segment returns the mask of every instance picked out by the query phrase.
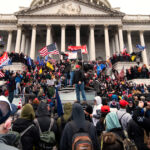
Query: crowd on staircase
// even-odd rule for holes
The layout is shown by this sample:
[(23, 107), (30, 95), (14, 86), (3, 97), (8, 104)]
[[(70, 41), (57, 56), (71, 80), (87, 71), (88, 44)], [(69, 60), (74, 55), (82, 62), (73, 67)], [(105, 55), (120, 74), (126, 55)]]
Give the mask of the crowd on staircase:
[[(147, 73), (144, 72), (148, 70), (144, 64), (139, 74), (135, 73), (135, 67), (131, 68), (129, 73), (126, 77), (124, 72), (118, 73), (113, 67), (111, 61), (94, 61), (66, 60), (57, 61), (47, 57), (44, 59), (38, 58), (36, 62), (27, 57), (26, 61), (28, 70), (15, 72), (6, 70), (2, 72), (6, 75), (1, 79), (5, 81), (5, 85), (0, 86), (0, 149), (7, 150), (15, 150), (19, 149), (28, 150), (50, 150), (54, 149), (63, 150), (79, 150), (83, 149), (88, 150), (149, 150), (150, 148), (150, 85), (138, 85), (127, 81), (127, 79), (140, 77), (147, 78)], [(66, 103), (62, 106), (62, 105), (58, 91), (65, 87), (73, 87), (75, 88), (77, 98), (74, 104)], [(87, 100), (85, 90), (93, 90), (97, 93), (91, 105)], [(21, 99), (18, 106), (12, 103), (16, 97)], [(20, 55), (14, 54), (12, 54), (15, 61), (15, 55), (20, 59)], [(80, 102), (80, 91), (84, 101)]]

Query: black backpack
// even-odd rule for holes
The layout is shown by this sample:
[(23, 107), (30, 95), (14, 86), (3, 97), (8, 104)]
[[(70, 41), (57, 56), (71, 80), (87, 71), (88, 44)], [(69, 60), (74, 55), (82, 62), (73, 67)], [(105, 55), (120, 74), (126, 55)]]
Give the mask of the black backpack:
[(69, 124), (71, 124), (73, 131), (75, 131), (75, 132), (72, 139), (72, 150), (94, 150), (92, 141), (90, 136), (88, 132), (91, 125), (91, 124), (86, 122), (86, 125), (84, 129), (80, 128), (80, 129), (77, 128), (73, 121)]

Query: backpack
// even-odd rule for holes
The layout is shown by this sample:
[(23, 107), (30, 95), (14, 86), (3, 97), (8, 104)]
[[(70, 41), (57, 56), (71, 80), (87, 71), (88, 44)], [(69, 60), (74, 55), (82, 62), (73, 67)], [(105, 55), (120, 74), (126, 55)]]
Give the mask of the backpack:
[(89, 125), (91, 124), (86, 124), (86, 129), (77, 129), (74, 123), (72, 122), (71, 121), (71, 125), (73, 129), (76, 129), (76, 131), (74, 135), (73, 134), (72, 143), (72, 150), (94, 150), (93, 148), (93, 144), (91, 139), (88, 133), (89, 127), (90, 127)]
[(125, 150), (138, 150), (136, 145), (135, 145), (134, 141), (130, 140), (128, 136), (128, 134), (126, 130), (122, 131), (124, 132), (125, 139), (121, 139), (122, 138), (120, 137), (118, 137), (118, 140), (120, 138), (120, 140), (122, 140), (123, 145), (124, 149)]
[(27, 131), (33, 127), (35, 126), (32, 124), (25, 129), (25, 130), (20, 133), (16, 131), (12, 131), (12, 130), (8, 133), (11, 134), (12, 134), (16, 136), (16, 140), (14, 144), (14, 146), (18, 148), (20, 150), (22, 150), (22, 147), (21, 138)]
[(39, 129), (40, 135), (40, 140), (39, 144), (40, 150), (48, 150), (52, 149), (55, 144), (56, 144), (55, 135), (53, 131), (51, 131), (52, 128), (54, 124), (54, 120), (55, 119), (51, 118), (49, 130), (44, 132), (42, 132), (38, 121), (39, 120), (35, 119), (35, 122)]

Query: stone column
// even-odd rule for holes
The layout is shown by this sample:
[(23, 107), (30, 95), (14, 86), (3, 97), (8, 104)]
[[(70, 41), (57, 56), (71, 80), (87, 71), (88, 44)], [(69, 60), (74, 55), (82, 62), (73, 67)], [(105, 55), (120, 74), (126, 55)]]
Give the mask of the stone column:
[(61, 52), (65, 52), (65, 30), (66, 26), (65, 25), (61, 25)]
[(26, 35), (25, 48), (25, 55), (28, 55), (29, 57), (29, 36)]
[(47, 32), (46, 45), (48, 45), (52, 44), (52, 36), (51, 33), (52, 35), (51, 30), (51, 25), (47, 25)]
[(36, 25), (33, 25), (32, 30), (32, 35), (31, 42), (30, 55), (31, 59), (34, 59), (35, 57), (35, 51), (36, 37)]
[[(148, 62), (146, 50), (145, 48), (143, 52), (142, 51), (143, 63), (146, 64), (148, 67)], [(142, 46), (145, 46), (144, 36), (143, 33), (145, 31), (140, 31), (140, 41)]]
[(95, 40), (94, 29), (94, 25), (90, 25), (90, 60), (95, 60), (96, 59), (95, 56)]
[(24, 53), (25, 51), (25, 43), (26, 37), (24, 32), (23, 31), (22, 36), (21, 48), (21, 52)]
[(105, 39), (105, 49), (106, 55), (106, 59), (107, 61), (110, 57), (110, 50), (109, 39), (108, 26), (109, 25), (105, 25), (104, 27)]
[(127, 31), (128, 44), (129, 51), (130, 55), (133, 51), (132, 42), (131, 35), (131, 31)]
[(21, 25), (18, 25), (17, 28), (17, 36), (16, 41), (15, 52), (18, 53), (19, 53), (20, 49), (21, 39), (22, 28)]
[(118, 27), (119, 37), (120, 47), (120, 51), (123, 51), (124, 47), (123, 37), (123, 33), (122, 26), (120, 26)]
[(8, 35), (7, 46), (7, 52), (10, 52), (11, 50), (12, 38), (12, 31), (8, 31)]
[(116, 52), (119, 53), (120, 51), (118, 38), (118, 33), (115, 33), (115, 44)]
[(76, 46), (80, 46), (80, 25), (76, 25)]

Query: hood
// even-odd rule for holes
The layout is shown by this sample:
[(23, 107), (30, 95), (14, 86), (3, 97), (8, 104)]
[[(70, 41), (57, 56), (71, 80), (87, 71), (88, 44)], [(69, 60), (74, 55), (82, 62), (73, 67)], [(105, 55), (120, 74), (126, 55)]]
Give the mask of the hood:
[(97, 102), (97, 106), (98, 105), (102, 104), (102, 100), (100, 96), (97, 96), (93, 99)]
[(42, 101), (39, 105), (36, 112), (36, 116), (38, 117), (49, 116), (50, 115), (48, 109), (47, 108), (47, 104), (46, 103)]
[(70, 115), (72, 112), (72, 104), (70, 103), (65, 103), (64, 106), (64, 115), (67, 115), (65, 114)]
[(19, 133), (23, 131), (29, 126), (33, 123), (33, 121), (20, 118), (18, 119), (14, 122), (14, 123), (12, 127), (12, 130), (15, 131), (19, 132)]
[(25, 107), (22, 108), (21, 114), (21, 117), (19, 118), (30, 120), (34, 120), (35, 116), (35, 114), (33, 108), (31, 104), (27, 104), (23, 106)]
[(119, 122), (118, 118), (115, 112), (110, 112), (112, 113), (108, 113), (106, 117), (106, 130), (109, 131), (112, 129), (117, 128), (121, 128), (121, 126)]
[(79, 128), (84, 128), (85, 126), (85, 115), (83, 109), (81, 105), (77, 103), (76, 102), (73, 106), (72, 111), (72, 119), (75, 123), (78, 128), (81, 129)]

